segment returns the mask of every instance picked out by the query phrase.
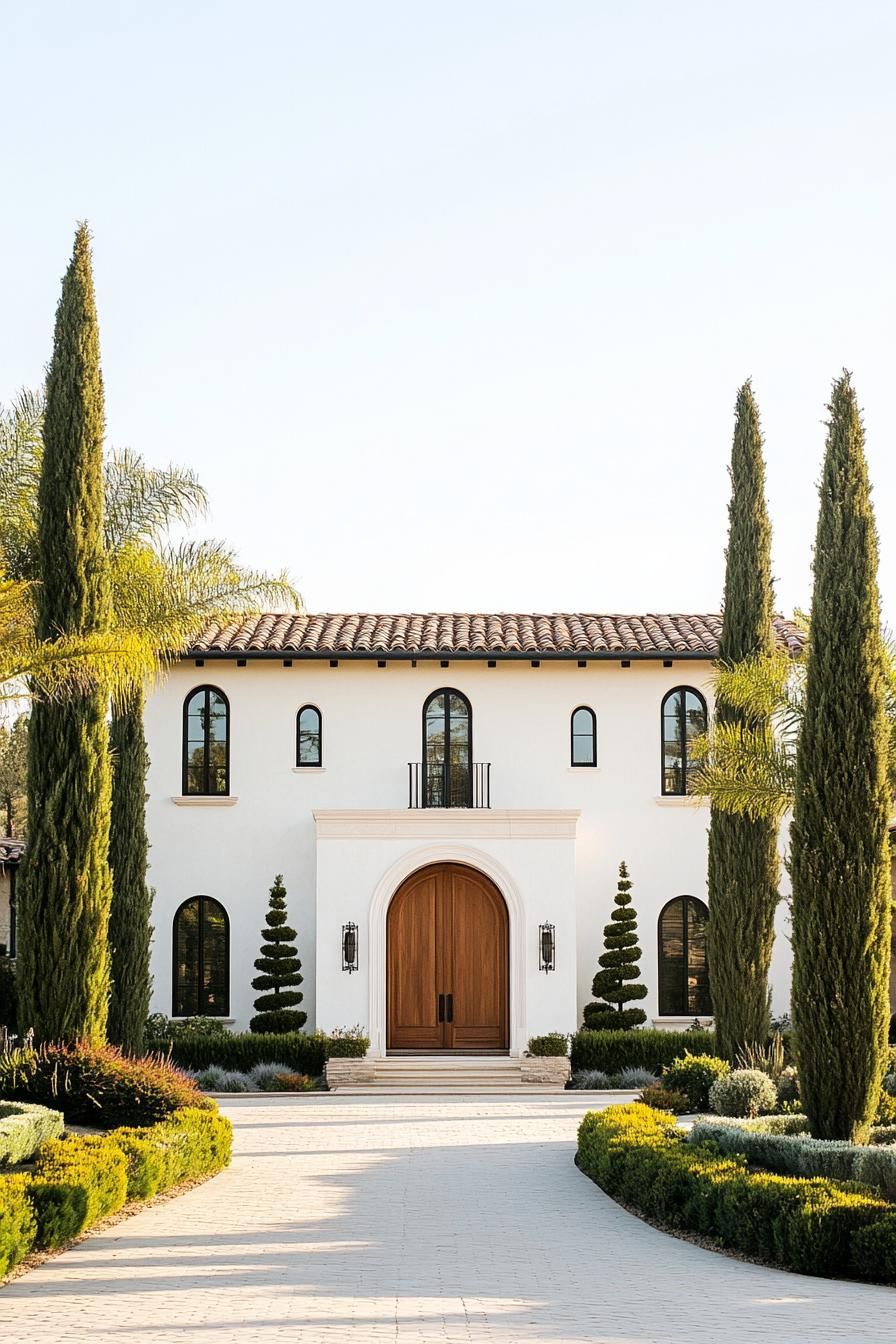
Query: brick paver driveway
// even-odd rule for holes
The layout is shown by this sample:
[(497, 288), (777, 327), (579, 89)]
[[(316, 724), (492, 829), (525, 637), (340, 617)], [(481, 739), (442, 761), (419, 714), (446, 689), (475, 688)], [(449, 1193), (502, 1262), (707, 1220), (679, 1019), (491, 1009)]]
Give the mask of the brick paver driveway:
[(572, 1166), (575, 1127), (587, 1103), (569, 1095), (520, 1098), (248, 1098), (224, 1104), (237, 1126), (234, 1166), (210, 1182), (88, 1239), (0, 1291), (0, 1338), (39, 1344), (109, 1340), (116, 1344), (266, 1344), (270, 1341), (600, 1341), (604, 1344), (739, 1344), (743, 1341), (892, 1343), (895, 1294), (890, 1289), (807, 1278), (741, 1263), (663, 1235), (621, 1210)]

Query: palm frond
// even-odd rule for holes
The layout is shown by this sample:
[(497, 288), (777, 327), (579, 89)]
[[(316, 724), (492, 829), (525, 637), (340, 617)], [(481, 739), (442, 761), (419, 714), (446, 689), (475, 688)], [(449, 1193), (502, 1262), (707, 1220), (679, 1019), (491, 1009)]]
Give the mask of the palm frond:
[(693, 781), (694, 793), (708, 797), (722, 811), (758, 818), (763, 817), (779, 820), (791, 809), (793, 799), (795, 768), (795, 752), (792, 742), (781, 739), (770, 727), (746, 728), (738, 724), (716, 723), (711, 733), (695, 742), (693, 755), (697, 763)]
[(104, 463), (105, 517), (105, 534), (107, 547), (113, 553), (134, 541), (157, 541), (165, 536), (169, 528), (176, 522), (189, 522), (206, 513), (208, 506), (207, 494), (192, 470), (172, 465), (162, 468), (149, 467), (141, 455), (129, 448), (114, 450)]
[(232, 551), (219, 541), (202, 541), (164, 547), (157, 551), (148, 546), (130, 546), (113, 557), (111, 572), (114, 610), (123, 625), (138, 630), (155, 645), (160, 658), (175, 656), (185, 650), (203, 626), (211, 621), (224, 622), (265, 609), (302, 611), (302, 599), (285, 574), (272, 575), (247, 570), (238, 564)]

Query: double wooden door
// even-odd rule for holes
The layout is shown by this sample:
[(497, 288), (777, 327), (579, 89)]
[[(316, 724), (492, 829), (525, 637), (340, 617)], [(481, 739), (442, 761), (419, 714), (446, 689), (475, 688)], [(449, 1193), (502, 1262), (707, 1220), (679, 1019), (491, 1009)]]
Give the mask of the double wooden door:
[(438, 864), (422, 869), (406, 880), (391, 902), (387, 918), (387, 1047), (394, 1050), (439, 1051), (505, 1050), (508, 1046), (508, 920), (505, 902), (489, 878), (461, 864)]

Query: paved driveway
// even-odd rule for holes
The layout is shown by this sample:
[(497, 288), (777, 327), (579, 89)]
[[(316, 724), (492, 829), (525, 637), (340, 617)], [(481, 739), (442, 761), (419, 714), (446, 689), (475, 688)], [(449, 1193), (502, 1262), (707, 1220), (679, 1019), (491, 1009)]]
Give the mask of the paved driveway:
[(82, 1243), (0, 1290), (0, 1338), (38, 1344), (201, 1344), (338, 1341), (599, 1341), (603, 1344), (740, 1344), (745, 1341), (892, 1344), (896, 1290), (807, 1278), (741, 1263), (660, 1234), (620, 1209), (572, 1166), (576, 1125), (587, 1103), (568, 1095), (521, 1098), (354, 1098), (347, 1096), (232, 1100), (224, 1105), (236, 1125), (236, 1157), (231, 1169), (185, 1196), (157, 1205)]

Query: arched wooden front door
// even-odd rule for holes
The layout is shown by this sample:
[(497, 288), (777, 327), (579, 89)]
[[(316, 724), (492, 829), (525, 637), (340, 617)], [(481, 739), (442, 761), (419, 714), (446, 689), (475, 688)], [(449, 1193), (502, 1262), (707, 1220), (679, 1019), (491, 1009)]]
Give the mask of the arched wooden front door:
[(440, 1051), (506, 1050), (508, 1046), (508, 920), (506, 904), (493, 883), (478, 871), (460, 864), (438, 864), (419, 870), (404, 882), (390, 903), (387, 919), (387, 1047), (394, 1050)]

